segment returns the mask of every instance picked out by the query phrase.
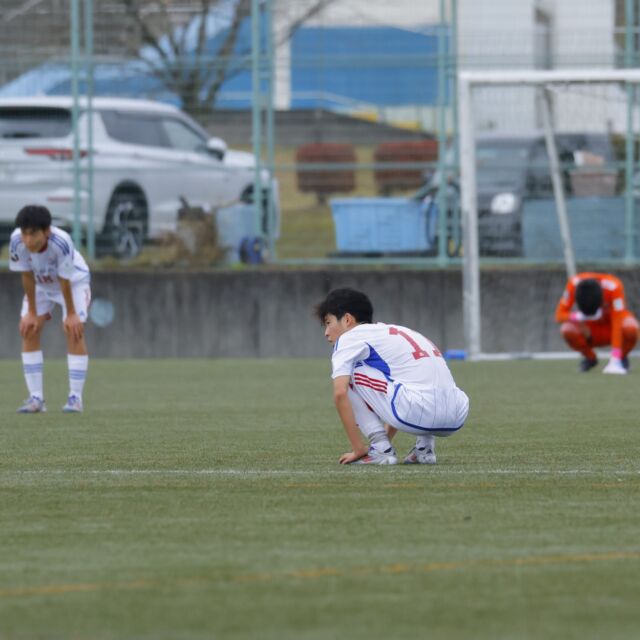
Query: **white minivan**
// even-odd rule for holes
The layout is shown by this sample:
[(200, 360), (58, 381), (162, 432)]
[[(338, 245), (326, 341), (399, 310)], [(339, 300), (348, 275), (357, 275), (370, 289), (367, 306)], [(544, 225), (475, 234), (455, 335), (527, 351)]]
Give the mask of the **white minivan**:
[[(139, 253), (145, 240), (158, 237), (165, 231), (175, 231), (179, 212), (186, 201), (190, 207), (200, 207), (208, 211), (242, 202), (252, 202), (255, 176), (255, 157), (250, 153), (228, 149), (223, 139), (212, 137), (188, 115), (173, 106), (152, 101), (114, 98), (93, 98), (90, 113), (84, 98), (79, 101), (80, 219), (84, 230), (88, 223), (89, 172), (88, 139), (90, 128), (93, 141), (93, 217), (98, 246), (105, 252), (122, 257), (133, 257)], [(6, 242), (18, 210), (27, 203), (46, 204), (58, 226), (72, 228), (74, 216), (74, 194), (72, 97), (62, 96), (0, 99), (0, 244)], [(265, 170), (261, 174), (263, 210), (261, 234), (277, 235), (279, 220), (278, 188), (274, 178)], [(273, 203), (271, 215), (266, 211), (269, 200)], [(270, 188), (271, 199), (265, 195)]]

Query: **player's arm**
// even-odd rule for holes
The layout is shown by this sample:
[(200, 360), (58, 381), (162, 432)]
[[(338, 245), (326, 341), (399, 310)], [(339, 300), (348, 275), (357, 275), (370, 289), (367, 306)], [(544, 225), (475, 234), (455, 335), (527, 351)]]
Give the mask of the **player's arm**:
[(58, 277), (62, 294), (64, 299), (67, 313), (64, 323), (64, 329), (74, 340), (78, 341), (82, 339), (84, 330), (83, 324), (76, 312), (73, 298), (71, 285), (70, 281), (62, 277)]
[(22, 285), (27, 301), (27, 313), (20, 319), (19, 328), (21, 337), (28, 338), (31, 333), (37, 330), (38, 324), (36, 302), (36, 284), (35, 277), (32, 271), (23, 271), (21, 274)]
[(625, 300), (624, 287), (620, 281), (617, 287), (611, 293), (610, 311), (611, 323), (611, 356), (618, 359), (622, 359), (623, 333), (622, 326), (626, 308)]
[(345, 375), (343, 376), (337, 376), (333, 381), (333, 392), (335, 405), (348, 439), (351, 445), (352, 451), (343, 454), (339, 460), (341, 464), (347, 464), (355, 461), (366, 455), (368, 448), (362, 441), (349, 398), (349, 385), (351, 376)]
[(573, 306), (575, 298), (575, 288), (568, 283), (557, 305), (555, 313), (555, 319), (558, 324), (569, 321), (571, 319), (571, 310)]
[(572, 311), (575, 300), (575, 285), (573, 281), (569, 281), (556, 308), (555, 315), (556, 322), (560, 324), (571, 320), (588, 340), (592, 334), (585, 322), (588, 319), (578, 310)]

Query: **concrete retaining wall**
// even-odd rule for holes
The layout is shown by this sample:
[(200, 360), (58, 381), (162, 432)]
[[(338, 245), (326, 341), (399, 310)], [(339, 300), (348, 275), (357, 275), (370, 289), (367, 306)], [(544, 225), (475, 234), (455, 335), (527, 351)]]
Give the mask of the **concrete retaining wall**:
[[(115, 319), (108, 328), (99, 328), (89, 322), (87, 333), (91, 356), (103, 357), (301, 357), (330, 355), (319, 325), (312, 315), (312, 306), (334, 287), (349, 286), (366, 291), (373, 301), (376, 320), (407, 325), (424, 333), (442, 349), (463, 348), (461, 274), (456, 271), (421, 271), (390, 269), (359, 271), (279, 271), (264, 269), (255, 271), (198, 273), (142, 272), (95, 273), (92, 284), (93, 296), (111, 300), (115, 307)], [(566, 280), (562, 270), (498, 269), (482, 273), (483, 350), (489, 352), (514, 351), (552, 351), (564, 349), (552, 314)], [(0, 278), (0, 358), (14, 358), (20, 354), (20, 341), (17, 331), (18, 313), (22, 296), (19, 276), (2, 271)], [(46, 329), (43, 344), (47, 356), (61, 357), (66, 351), (58, 315)], [(640, 298), (640, 269), (618, 272), (625, 284), (631, 309)]]

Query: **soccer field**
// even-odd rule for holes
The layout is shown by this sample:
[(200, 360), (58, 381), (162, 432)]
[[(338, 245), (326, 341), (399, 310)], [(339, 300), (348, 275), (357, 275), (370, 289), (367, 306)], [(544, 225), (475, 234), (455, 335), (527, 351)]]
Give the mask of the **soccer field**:
[[(638, 371), (626, 377), (575, 374), (576, 362), (452, 363), (455, 380), (472, 398), (469, 423), (451, 439), (438, 441), (436, 467), (340, 467), (336, 461), (348, 445), (332, 405), (328, 360), (200, 360), (92, 361), (85, 396), (86, 414), (68, 416), (59, 412), (66, 396), (66, 362), (45, 364), (45, 384), (49, 414), (26, 416), (13, 413), (25, 394), (19, 360), (0, 362), (1, 512), (0, 543), (0, 638), (149, 639), (309, 639), (436, 638), (441, 639), (637, 638), (640, 634), (640, 426), (638, 418)], [(404, 455), (413, 441), (400, 433), (395, 444)]]

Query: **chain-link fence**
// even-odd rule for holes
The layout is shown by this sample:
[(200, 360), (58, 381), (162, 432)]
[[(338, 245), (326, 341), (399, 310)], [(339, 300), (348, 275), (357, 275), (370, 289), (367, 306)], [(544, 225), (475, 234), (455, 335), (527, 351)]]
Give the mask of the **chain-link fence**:
[[(156, 264), (223, 264), (236, 261), (295, 263), (339, 262), (458, 262), (464, 254), (460, 216), (456, 75), (459, 70), (593, 69), (636, 66), (638, 9), (634, 0), (593, 0), (586, 6), (577, 0), (429, 0), (425, 2), (369, 0), (238, 0), (163, 2), (132, 0), (4, 0), (0, 24), (0, 187), (0, 230), (5, 239), (18, 207), (34, 200), (48, 205), (58, 222), (87, 238), (90, 252), (103, 259), (113, 256)], [(610, 188), (600, 206), (617, 211), (633, 205), (637, 98), (634, 89), (614, 88), (604, 95), (557, 94), (554, 127), (561, 141), (598, 135), (598, 145), (570, 144), (566, 163), (600, 162)], [(540, 140), (543, 132), (538, 98), (534, 90), (506, 88), (474, 95), (480, 168), (489, 176), (502, 207), (511, 195), (524, 203), (534, 194), (527, 185), (509, 183), (515, 173), (511, 158), (499, 161), (510, 140)], [(495, 226), (493, 247), (482, 254), (493, 259), (527, 259), (522, 231)], [(567, 177), (567, 197), (592, 198), (593, 181), (579, 177)], [(159, 104), (127, 102), (142, 98)], [(531, 248), (543, 260), (556, 260)], [(532, 166), (545, 169), (544, 158)], [(636, 233), (628, 224), (621, 233)]]

